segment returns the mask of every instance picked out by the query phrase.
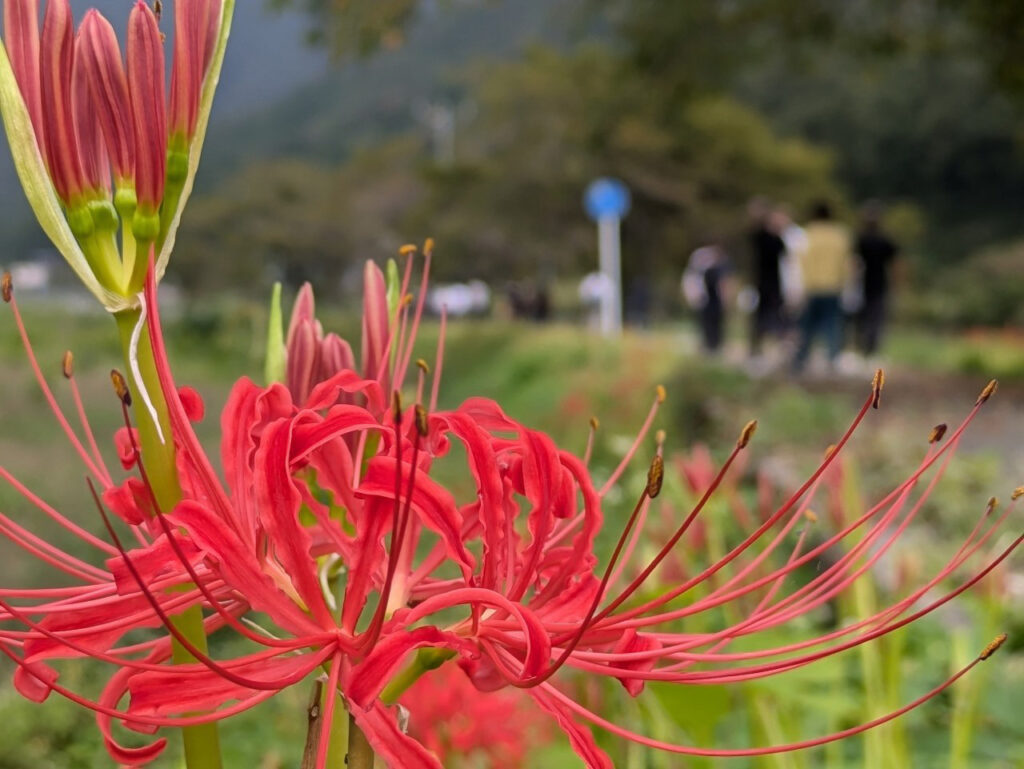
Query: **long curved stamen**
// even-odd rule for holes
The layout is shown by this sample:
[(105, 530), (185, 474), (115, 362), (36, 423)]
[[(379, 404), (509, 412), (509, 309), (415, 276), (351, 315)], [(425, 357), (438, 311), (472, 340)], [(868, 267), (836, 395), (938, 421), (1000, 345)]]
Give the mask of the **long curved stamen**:
[[(82, 444), (60, 408), (52, 391), (46, 381), (34, 352), (12, 288), (10, 273), (4, 273), (2, 278), (3, 288), (3, 299), (11, 308), (22, 344), (36, 380), (50, 409), (62, 430), (90, 473), (102, 481), (108, 477), (93, 461), (89, 453)], [(109, 483), (103, 487), (109, 488)]]
[(396, 471), (396, 489), (394, 526), (385, 579), (380, 592), (378, 605), (366, 634), (365, 648), (371, 648), (375, 644), (386, 616), (391, 592), (402, 550), (405, 545), (405, 537), (411, 514), (411, 506), (420, 448), (421, 439), (426, 430), (426, 416), (421, 407), (416, 405), (414, 413), (414, 435), (410, 471), (404, 504), (401, 497), (401, 414), (397, 407), (395, 411)]
[[(518, 686), (535, 686), (549, 679), (564, 665), (591, 626), (598, 607), (603, 598), (617, 562), (622, 551), (642, 509), (647, 501), (656, 497), (660, 491), (663, 479), (664, 468), (661, 454), (656, 454), (648, 474), (648, 482), (633, 510), (619, 538), (587, 614), (556, 661), (547, 668), (543, 673), (514, 683)], [(562, 642), (555, 640), (552, 645)]]
[[(90, 484), (94, 499), (108, 533), (124, 560), (125, 565), (143, 595), (170, 634), (180, 644), (202, 665), (226, 680), (239, 686), (256, 690), (271, 690), (276, 691), (296, 683), (307, 675), (315, 666), (311, 667), (300, 675), (294, 674), (275, 681), (263, 681), (238, 675), (211, 658), (197, 647), (177, 628), (143, 579), (126, 551), (94, 489)], [(327, 649), (332, 652), (336, 646), (330, 644)]]
[(100, 451), (85, 410), (84, 405), (74, 372), (73, 357), (72, 353), (69, 349), (64, 355), (62, 362), (62, 369), (72, 394), (72, 398), (86, 439), (98, 469), (102, 471), (101, 481), (107, 486), (113, 485), (111, 476)]
[(553, 686), (545, 685), (544, 690), (572, 711), (594, 724), (635, 742), (664, 751), (686, 755), (716, 757), (747, 757), (789, 752), (826, 744), (850, 737), (891, 721), (918, 707), (942, 693), (981, 662), (988, 659), (998, 647), (995, 641), (974, 660), (934, 688), (901, 708), (860, 725), (817, 738), (781, 745), (758, 748), (734, 749), (715, 749), (684, 746), (652, 739), (606, 720), (563, 694)]
[[(691, 512), (648, 565), (630, 584), (623, 592), (599, 613), (594, 618), (595, 624), (607, 617), (633, 594), (648, 578), (667, 556), (703, 509), (722, 481), (741, 450), (746, 447), (746, 442), (741, 439), (732, 450), (713, 481)], [(744, 429), (744, 435), (748, 433), (749, 427)]]
[(650, 429), (658, 412), (666, 397), (666, 392), (664, 386), (658, 385), (654, 401), (639, 431), (630, 448), (622, 458), (618, 465), (598, 492), (600, 497), (604, 497), (607, 493), (618, 481), (622, 474), (629, 465)]
[[(256, 643), (270, 647), (277, 647), (289, 649), (302, 648), (334, 636), (326, 633), (323, 637), (312, 637), (305, 639), (305, 643), (277, 640), (254, 632), (245, 626), (223, 608), (220, 600), (215, 597), (206, 584), (206, 580), (201, 578), (185, 554), (172, 527), (166, 521), (165, 514), (159, 513), (155, 516), (179, 563), (184, 567), (190, 578), (210, 605), (225, 621), (231, 627), (246, 638)], [(131, 430), (130, 415), (126, 404), (121, 400), (123, 417), (127, 427), (130, 443), (141, 479), (152, 496), (151, 487), (139, 447)]]
[[(659, 597), (640, 606), (622, 612), (613, 620), (621, 628), (636, 621), (640, 624), (649, 624), (676, 619), (691, 613), (691, 607), (657, 615), (647, 615), (650, 611), (659, 607), (690, 590), (734, 560), (755, 542), (772, 526), (792, 508), (818, 480), (835, 458), (875, 399), (873, 395), (865, 404), (860, 413), (836, 447), (814, 473), (789, 499), (786, 503), (740, 544), (722, 558), (699, 574)], [(884, 505), (901, 494), (909, 486), (915, 484), (922, 474), (956, 445), (956, 441), (977, 414), (983, 401), (979, 401), (945, 444), (936, 451), (905, 481), (892, 491), (874, 508), (850, 526), (805, 554), (792, 567), (797, 568), (817, 557), (865, 521)], [(750, 584), (761, 585), (768, 581), (763, 579)], [(647, 619), (638, 621), (645, 614)], [(706, 609), (710, 604), (704, 603)]]

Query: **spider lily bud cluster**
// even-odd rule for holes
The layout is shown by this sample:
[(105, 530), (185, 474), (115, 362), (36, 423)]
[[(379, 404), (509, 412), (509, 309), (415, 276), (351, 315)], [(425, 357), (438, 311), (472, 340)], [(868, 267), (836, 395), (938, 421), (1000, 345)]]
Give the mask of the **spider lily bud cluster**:
[(40, 31), (39, 0), (4, 0), (4, 46), (0, 53), (0, 107), (16, 167), (31, 204), (44, 230), (88, 287), (110, 311), (131, 307), (142, 288), (151, 249), (160, 273), (165, 268), (181, 213), (193, 182), (234, 4), (233, 0), (179, 0), (174, 3), (174, 42), (169, 96), (165, 84), (165, 38), (157, 12), (140, 0), (130, 10), (124, 56), (112, 26), (96, 9), (88, 10), (76, 31), (69, 0), (46, 0)]
[[(687, 755), (750, 756), (820, 745), (886, 722), (929, 700), (995, 651), (994, 642), (962, 670), (905, 706), (856, 727), (788, 744), (733, 749), (668, 742), (628, 729), (572, 697), (572, 675), (618, 680), (628, 696), (640, 697), (648, 680), (687, 686), (737, 683), (785, 673), (892, 633), (957, 597), (1007, 560), (1022, 538), (992, 549), (994, 538), (1015, 507), (987, 513), (944, 566), (869, 616), (783, 644), (774, 631), (850, 590), (909, 525), (925, 502), (992, 387), (959, 426), (929, 443), (915, 471), (884, 498), (814, 544), (805, 536), (815, 519), (810, 502), (857, 427), (878, 403), (879, 376), (851, 425), (804, 484), (748, 522), (742, 542), (666, 584), (658, 578), (688, 542), (712, 498), (735, 490), (733, 472), (754, 438), (754, 422), (746, 425), (721, 466), (705, 455), (681, 468), (694, 485), (694, 501), (658, 532), (654, 550), (639, 546), (654, 530), (645, 524), (654, 498), (664, 495), (663, 433), (658, 431), (644, 487), (623, 526), (607, 520), (606, 496), (644, 447), (666, 393), (659, 387), (634, 445), (602, 485), (595, 484), (586, 462), (507, 414), (493, 401), (474, 397), (451, 411), (437, 408), (443, 358), (412, 362), (426, 280), (412, 296), (413, 257), (403, 271), (366, 266), (360, 364), (350, 346), (325, 334), (315, 319), (312, 289), (302, 288), (283, 345), (281, 380), (264, 385), (238, 380), (221, 417), (221, 479), (190, 427), (204, 412), (197, 394), (176, 384), (165, 356), (154, 275), (147, 280), (148, 331), (180, 467), (182, 498), (171, 510), (156, 505), (129, 415), (124, 377), (111, 376), (127, 423), (115, 441), (129, 478), (119, 483), (107, 468), (84, 418), (78, 431), (63, 414), (36, 365), (9, 282), (4, 290), (44, 393), (87, 469), (108, 534), (100, 539), (46, 504), (2, 469), (0, 475), (33, 506), (71, 531), (98, 554), (98, 562), (83, 560), (46, 543), (5, 515), (0, 530), (13, 543), (67, 575), (63, 588), (0, 590), (0, 651), (16, 663), (15, 683), (25, 696), (38, 701), (55, 692), (95, 711), (109, 751), (122, 765), (144, 765), (161, 753), (163, 738), (141, 748), (124, 747), (111, 728), (116, 721), (141, 732), (226, 719), (323, 670), (327, 672), (321, 723), (329, 724), (342, 704), (374, 753), (390, 767), (440, 767), (438, 742), (403, 728), (396, 702), (422, 702), (430, 685), (456, 674), (481, 697), (517, 689), (564, 731), (587, 767), (612, 766), (590, 730), (594, 726), (651, 748)], [(219, 660), (191, 642), (170, 619), (185, 607), (199, 607), (207, 633), (230, 632), (249, 640), (251, 651)], [(109, 664), (113, 672), (101, 697), (90, 699), (60, 683), (59, 661), (84, 656)], [(798, 570), (841, 542), (843, 556), (800, 585)], [(474, 492), (451, 492), (433, 470), (441, 461), (460, 470)], [(340, 749), (325, 728), (310, 761), (319, 769)], [(731, 617), (715, 631), (688, 632), (687, 617)], [(611, 525), (620, 532), (611, 555), (602, 554), (597, 534)], [(172, 642), (184, 646), (196, 661), (170, 666)], [(141, 643), (130, 631), (157, 627), (166, 631)]]

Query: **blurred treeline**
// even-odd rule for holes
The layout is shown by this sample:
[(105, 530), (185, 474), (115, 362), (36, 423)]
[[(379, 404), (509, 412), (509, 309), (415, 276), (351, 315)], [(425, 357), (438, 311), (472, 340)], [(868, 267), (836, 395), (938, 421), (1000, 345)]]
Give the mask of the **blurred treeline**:
[[(641, 278), (657, 288), (661, 306), (672, 306), (686, 254), (709, 238), (724, 239), (742, 262), (746, 203), (757, 194), (785, 204), (799, 221), (810, 201), (825, 195), (854, 222), (857, 206), (870, 197), (888, 204), (890, 227), (904, 247), (917, 289), (903, 310), (925, 320), (999, 325), (1024, 320), (1024, 285), (1014, 278), (1024, 266), (1022, 210), (1024, 73), (1014, 42), (1024, 36), (1024, 6), (992, 0), (702, 0), (690, 3), (655, 0), (439, 0), (272, 0), (310, 13), (311, 40), (333, 50), (341, 67), (362, 68), (362, 57), (404, 57), (405, 65), (444, 75), (432, 84), (352, 81), (347, 90), (310, 92), (269, 119), (272, 132), (315, 139), (286, 145), (273, 160), (237, 164), (190, 209), (172, 271), (192, 291), (263, 290), (271, 279), (316, 280), (320, 294), (344, 295), (360, 260), (387, 254), (402, 243), (432, 234), (442, 246), (434, 273), (443, 279), (483, 278), (498, 288), (507, 280), (531, 278), (547, 282), (577, 278), (594, 265), (594, 233), (579, 203), (584, 186), (597, 175), (616, 175), (631, 187), (635, 206), (623, 229), (626, 284)], [(509, 36), (545, 41), (522, 49), (499, 37), (489, 45), (498, 55), (467, 62), (464, 47), (485, 14), (501, 14)], [(360, 106), (375, 89), (387, 91), (388, 110), (362, 110), (360, 130), (347, 123), (346, 104)], [(442, 45), (417, 46), (416, 29), (439, 17), (448, 28)], [(531, 37), (522, 31), (527, 17), (542, 22)], [(251, 141), (245, 126), (235, 127), (239, 144)]]

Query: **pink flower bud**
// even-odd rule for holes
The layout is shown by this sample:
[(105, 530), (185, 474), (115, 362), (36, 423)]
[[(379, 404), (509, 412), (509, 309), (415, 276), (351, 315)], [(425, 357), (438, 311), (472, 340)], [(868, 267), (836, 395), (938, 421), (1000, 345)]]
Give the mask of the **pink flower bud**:
[(82, 195), (84, 183), (73, 119), (71, 92), (74, 46), (72, 13), (68, 0), (49, 0), (45, 13), (41, 45), (42, 55), (40, 65), (42, 114), (45, 157), (55, 187), (60, 198), (68, 204)]
[(76, 49), (76, 76), (80, 69), (89, 89), (93, 106), (117, 181), (122, 182), (134, 178), (135, 162), (135, 139), (129, 90), (116, 34), (108, 21), (96, 9), (88, 11), (80, 27), (79, 44)]
[(175, 9), (175, 31), (174, 54), (171, 85), (170, 120), (172, 134), (185, 136), (188, 140), (195, 134), (204, 77), (216, 40), (220, 16), (220, 3), (209, 0), (178, 0)]
[(150, 214), (157, 212), (163, 196), (167, 145), (167, 125), (164, 78), (164, 55), (161, 35), (154, 12), (141, 0), (133, 8), (129, 19), (127, 45), (127, 74), (136, 140), (136, 190), (140, 211)]
[(5, 42), (13, 71), (26, 106), (39, 144), (43, 145), (43, 128), (40, 83), (40, 47), (38, 23), (38, 0), (4, 0), (4, 22)]
[(98, 113), (87, 80), (87, 73), (81, 65), (80, 56), (83, 44), (80, 35), (75, 41), (75, 55), (76, 61), (72, 76), (72, 102), (75, 131), (80, 153), (80, 159), (85, 181), (90, 191), (99, 193), (106, 198), (110, 193), (110, 171), (109, 158), (98, 119)]
[(367, 261), (364, 271), (364, 306), (362, 340), (362, 358), (363, 374), (365, 378), (384, 382), (387, 378), (388, 372), (388, 348), (390, 328), (388, 313), (386, 281), (382, 272), (373, 262)]

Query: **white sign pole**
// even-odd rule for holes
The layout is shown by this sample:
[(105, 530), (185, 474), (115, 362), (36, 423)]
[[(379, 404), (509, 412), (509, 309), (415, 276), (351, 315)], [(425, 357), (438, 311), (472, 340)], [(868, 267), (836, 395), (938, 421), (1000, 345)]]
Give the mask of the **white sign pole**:
[(599, 255), (599, 264), (604, 284), (601, 298), (600, 317), (601, 333), (606, 336), (618, 336), (622, 329), (622, 299), (620, 221), (619, 216), (602, 216), (598, 221)]

